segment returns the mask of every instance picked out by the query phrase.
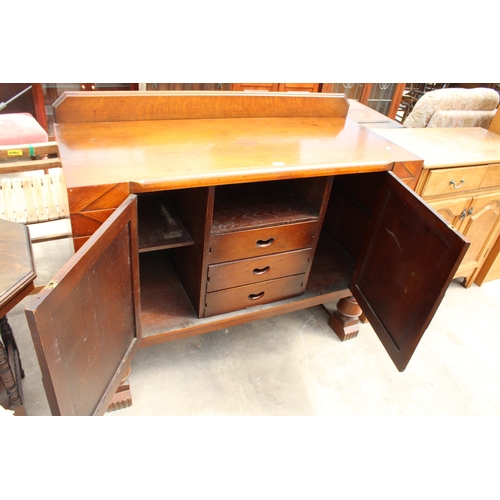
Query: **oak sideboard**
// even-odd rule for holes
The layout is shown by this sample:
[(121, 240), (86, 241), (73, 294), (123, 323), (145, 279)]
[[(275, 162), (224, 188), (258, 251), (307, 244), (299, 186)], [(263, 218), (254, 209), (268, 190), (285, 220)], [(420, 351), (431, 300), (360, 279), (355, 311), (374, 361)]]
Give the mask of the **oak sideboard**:
[(414, 192), (423, 166), (423, 159), (346, 117), (349, 105), (344, 95), (318, 94), (155, 92), (66, 93), (54, 104), (55, 130), (66, 180), (76, 253), (26, 309), (52, 414), (86, 415), (103, 414), (119, 392), (136, 349), (338, 300), (337, 310), (330, 314), (329, 324), (343, 341), (357, 336), (359, 314), (363, 311), (399, 371), (404, 370), (438, 307), (468, 247), (468, 242)]

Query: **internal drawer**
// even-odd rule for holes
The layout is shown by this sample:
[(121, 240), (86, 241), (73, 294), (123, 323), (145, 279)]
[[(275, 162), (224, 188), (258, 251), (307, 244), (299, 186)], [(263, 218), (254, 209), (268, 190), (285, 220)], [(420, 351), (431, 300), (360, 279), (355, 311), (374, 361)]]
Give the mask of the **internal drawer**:
[(256, 229), (216, 235), (211, 237), (208, 262), (215, 263), (236, 260), (312, 247), (317, 226), (317, 222), (315, 221)]
[(260, 305), (295, 296), (303, 293), (305, 286), (305, 275), (296, 275), (257, 283), (210, 293), (206, 293), (205, 314), (206, 317), (247, 308), (253, 306)]
[(207, 287), (208, 292), (230, 288), (288, 276), (306, 273), (310, 266), (313, 252), (311, 248), (306, 249), (276, 254), (260, 257), (215, 264), (209, 266)]
[(469, 166), (469, 167), (437, 169), (431, 170), (421, 195), (425, 197), (446, 194), (451, 194), (478, 189), (488, 168), (487, 166)]

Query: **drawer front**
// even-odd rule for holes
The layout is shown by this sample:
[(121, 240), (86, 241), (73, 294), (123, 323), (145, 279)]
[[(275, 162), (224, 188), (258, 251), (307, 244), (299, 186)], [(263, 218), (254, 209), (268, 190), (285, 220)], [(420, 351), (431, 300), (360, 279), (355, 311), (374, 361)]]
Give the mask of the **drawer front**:
[(206, 300), (205, 315), (206, 317), (247, 308), (289, 298), (301, 294), (305, 288), (305, 275), (297, 275), (243, 286), (209, 293), (206, 294)]
[(207, 291), (210, 292), (273, 279), (294, 275), (306, 273), (311, 265), (313, 250), (309, 248), (306, 249), (260, 257), (210, 265), (208, 275)]
[(487, 170), (482, 180), (480, 187), (483, 188), (493, 188), (497, 187), (500, 188), (500, 164), (493, 164), (488, 166)]
[(438, 169), (432, 170), (429, 175), (426, 183), (422, 191), (422, 197), (446, 194), (460, 194), (464, 191), (468, 191), (478, 189), (481, 185), (484, 176), (488, 168), (487, 166), (472, 166), (470, 167), (456, 168)]
[(248, 258), (306, 248), (313, 246), (314, 236), (317, 226), (317, 222), (308, 222), (243, 231), (212, 236), (210, 246), (208, 263), (215, 263)]

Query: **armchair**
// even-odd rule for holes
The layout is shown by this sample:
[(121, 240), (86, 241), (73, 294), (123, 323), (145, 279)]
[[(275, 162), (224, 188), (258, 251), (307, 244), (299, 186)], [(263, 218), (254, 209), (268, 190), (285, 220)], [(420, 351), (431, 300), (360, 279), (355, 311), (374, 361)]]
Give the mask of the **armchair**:
[(425, 94), (420, 98), (403, 124), (405, 127), (414, 128), (432, 127), (436, 128), (467, 127), (479, 127), (488, 128), (496, 112), (499, 102), (499, 95), (494, 89), (482, 88), (465, 89), (461, 88), (449, 88), (432, 91)]

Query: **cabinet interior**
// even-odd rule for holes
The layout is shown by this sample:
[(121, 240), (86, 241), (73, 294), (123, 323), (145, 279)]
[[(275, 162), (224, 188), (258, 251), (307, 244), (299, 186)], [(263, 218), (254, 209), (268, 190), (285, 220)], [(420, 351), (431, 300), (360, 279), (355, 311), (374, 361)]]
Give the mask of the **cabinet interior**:
[(266, 182), (221, 186), (215, 187), (215, 193), (212, 228), (210, 233), (217, 234), (287, 224), (298, 222), (317, 221), (319, 217), (318, 211), (311, 207), (307, 202), (293, 187), (293, 182), (274, 181)]
[[(143, 337), (168, 336), (175, 338), (197, 333), (222, 319), (235, 322), (254, 313), (285, 306), (292, 310), (295, 302), (310, 300), (312, 305), (349, 295), (349, 282), (355, 266), (378, 194), (382, 174), (360, 174), (231, 185), (142, 194), (138, 195), (141, 296), (141, 319)], [(305, 277), (306, 281), (304, 291), (300, 295), (269, 304), (259, 305), (203, 318), (211, 237), (240, 231), (299, 223), (317, 223), (317, 229), (312, 250), (312, 264)]]
[(156, 193), (146, 193), (141, 195), (138, 200), (138, 216), (140, 223), (138, 227), (139, 247), (139, 253), (191, 245), (194, 243), (191, 236), (169, 201), (169, 192), (160, 192)]

